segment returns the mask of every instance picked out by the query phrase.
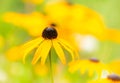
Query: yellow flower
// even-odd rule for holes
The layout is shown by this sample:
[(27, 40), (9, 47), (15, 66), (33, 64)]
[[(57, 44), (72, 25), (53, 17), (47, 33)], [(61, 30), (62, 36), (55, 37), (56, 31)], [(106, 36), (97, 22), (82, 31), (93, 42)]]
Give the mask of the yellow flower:
[[(66, 27), (71, 29), (72, 30), (84, 35), (92, 35), (99, 39), (103, 40), (104, 38), (105, 40), (105, 28), (106, 30), (105, 24), (104, 24), (102, 19), (100, 15), (92, 10), (84, 6), (78, 4), (74, 4), (63, 1), (64, 2), (60, 1), (62, 2), (51, 3), (47, 4), (45, 8), (45, 10), (48, 16), (54, 21), (62, 25), (66, 28)], [(62, 10), (62, 12), (60, 11), (58, 10)]]
[(74, 49), (65, 41), (63, 39), (57, 38), (58, 34), (55, 28), (52, 27), (54, 26), (50, 26), (50, 27), (45, 28), (42, 33), (42, 37), (39, 37), (35, 39), (30, 41), (22, 46), (21, 50), (23, 51), (21, 53), (24, 55), (23, 60), (25, 62), (26, 55), (32, 50), (37, 47), (38, 47), (33, 58), (32, 63), (32, 64), (36, 64), (36, 62), (40, 59), (41, 61), (42, 66), (45, 62), (47, 58), (47, 56), (48, 56), (51, 49), (53, 47), (55, 50), (62, 63), (64, 64), (66, 63), (66, 59), (62, 48), (66, 49), (71, 55), (72, 56), (72, 60), (74, 60), (75, 56), (74, 55)]
[[(39, 34), (43, 31), (44, 27), (53, 23), (57, 25), (58, 26), (63, 29), (62, 31), (68, 30), (69, 31), (70, 31), (84, 35), (91, 35), (95, 37), (100, 40), (109, 40), (115, 42), (120, 42), (119, 37), (120, 34), (119, 33), (120, 31), (118, 30), (111, 29), (107, 28), (106, 27), (100, 15), (94, 11), (84, 6), (77, 4), (71, 4), (67, 2), (63, 1), (64, 2), (60, 1), (61, 2), (51, 3), (47, 4), (45, 7), (45, 11), (46, 15), (44, 15), (41, 13), (35, 12), (27, 14), (19, 14), (11, 12), (10, 13), (6, 13), (3, 17), (3, 19), (7, 22), (11, 23), (15, 25), (24, 27), (24, 29), (26, 29), (30, 35), (35, 36), (39, 36)], [(58, 10), (62, 10), (62, 12), (60, 11), (56, 11)], [(16, 18), (11, 18), (14, 17)], [(73, 40), (75, 39), (70, 39)]]
[[(42, 28), (48, 26), (46, 25), (56, 26), (58, 26), (54, 28), (58, 29), (58, 33), (62, 33), (58, 35), (60, 36), (59, 37), (68, 41), (69, 41), (69, 43), (73, 45), (77, 50), (78, 48), (77, 43), (76, 43), (73, 35), (73, 31), (68, 28), (64, 28), (61, 26), (58, 25), (60, 24), (53, 23), (51, 22), (48, 16), (44, 15), (43, 14), (38, 12), (34, 12), (27, 14), (21, 14), (10, 12), (8, 13), (6, 13), (3, 17), (6, 22), (11, 23), (17, 26), (22, 26), (20, 27), (26, 29), (26, 31), (32, 36), (36, 36), (34, 37), (38, 36), (36, 37), (40, 36), (40, 33), (41, 35), (44, 28)], [(16, 18), (10, 18), (14, 16)], [(67, 30), (67, 34), (66, 32)], [(70, 36), (67, 36), (68, 35)]]
[(111, 74), (106, 77), (108, 78), (100, 79), (93, 81), (87, 82), (90, 83), (120, 83), (120, 76), (119, 76), (115, 74)]
[[(63, 26), (65, 27), (63, 28), (68, 28), (73, 31), (77, 32), (83, 35), (91, 35), (95, 37), (100, 40), (109, 40), (115, 42), (120, 43), (120, 38), (119, 40), (120, 32), (119, 30), (111, 29), (110, 29), (106, 27), (102, 18), (99, 14), (92, 10), (82, 5), (76, 4), (74, 4), (64, 1), (65, 0), (53, 3), (48, 3), (45, 8), (45, 10), (47, 14), (52, 21), (57, 23)], [(56, 10), (61, 10), (64, 12), (58, 11)]]
[(104, 64), (99, 61), (99, 60), (95, 58), (92, 58), (88, 60), (80, 60), (73, 62), (72, 61), (69, 65), (69, 71), (72, 72), (76, 72), (74, 71), (80, 70), (81, 74), (85, 74), (83, 73), (88, 72), (89, 76), (92, 76), (95, 72), (99, 75), (97, 76), (100, 77), (102, 73), (103, 70), (105, 70), (109, 71), (108, 67)]
[[(41, 13), (34, 12), (30, 14), (25, 14), (27, 15), (21, 14), (25, 16), (24, 17), (20, 17), (20, 19), (22, 19), (20, 24), (23, 25), (27, 25), (23, 27), (29, 27), (31, 28), (26, 30), (29, 30), (27, 31), (33, 34), (31, 35), (34, 35), (36, 30), (36, 33), (38, 33), (38, 31), (43, 31), (38, 29), (42, 28), (41, 25), (45, 25), (45, 26), (49, 24), (54, 23), (61, 27), (66, 28), (64, 29), (68, 28), (66, 29), (77, 32), (84, 35), (85, 34), (92, 35), (100, 39), (102, 39), (106, 36), (104, 35), (105, 31), (105, 26), (102, 19), (101, 20), (101, 16), (92, 10), (84, 6), (77, 4), (68, 4), (70, 3), (63, 1), (63, 2), (61, 1), (59, 2), (48, 4), (45, 6), (45, 10), (46, 16), (42, 15), (41, 14)], [(8, 14), (3, 16), (5, 17), (4, 19), (8, 20), (14, 20), (14, 18), (12, 19), (8, 19), (13, 16), (16, 17), (16, 15), (14, 15), (10, 16), (8, 12)], [(49, 21), (45, 21), (47, 20), (48, 17), (49, 19)], [(62, 12), (60, 11), (56, 11), (58, 10), (62, 10)], [(19, 18), (18, 21), (16, 22), (19, 22)], [(28, 17), (30, 18), (25, 18)], [(34, 25), (34, 29), (33, 27)], [(38, 25), (40, 26), (37, 26)]]

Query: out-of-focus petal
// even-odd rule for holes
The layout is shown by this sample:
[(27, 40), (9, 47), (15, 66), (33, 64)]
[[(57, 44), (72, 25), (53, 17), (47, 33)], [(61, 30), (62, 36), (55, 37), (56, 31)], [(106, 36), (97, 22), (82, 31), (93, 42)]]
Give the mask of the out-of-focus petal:
[(28, 53), (39, 45), (43, 40), (42, 38), (38, 38), (33, 40), (32, 40), (28, 42), (21, 46), (20, 51), (21, 49), (21, 55), (23, 55), (23, 61), (25, 64), (25, 59)]

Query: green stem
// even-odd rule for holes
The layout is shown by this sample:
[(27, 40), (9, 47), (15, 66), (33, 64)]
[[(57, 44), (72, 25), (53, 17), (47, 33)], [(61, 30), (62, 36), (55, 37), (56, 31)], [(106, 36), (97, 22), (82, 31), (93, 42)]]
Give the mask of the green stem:
[(51, 58), (52, 60), (51, 56), (52, 54), (50, 49), (49, 57), (50, 69), (50, 71), (51, 83), (54, 83), (53, 73), (52, 66), (52, 62)]

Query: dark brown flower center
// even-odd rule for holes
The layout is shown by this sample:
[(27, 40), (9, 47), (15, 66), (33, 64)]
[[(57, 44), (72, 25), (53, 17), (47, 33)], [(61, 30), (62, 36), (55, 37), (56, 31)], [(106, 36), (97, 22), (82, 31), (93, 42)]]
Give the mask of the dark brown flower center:
[(54, 27), (58, 26), (54, 23), (51, 23), (50, 26)]
[(90, 58), (89, 60), (93, 62), (98, 63), (100, 61), (96, 58)]
[(48, 27), (44, 29), (42, 35), (43, 38), (48, 39), (53, 39), (57, 38), (58, 34), (55, 28), (52, 27)]
[(120, 81), (120, 76), (119, 76), (115, 74), (111, 74), (110, 76), (109, 74), (107, 78), (112, 80), (115, 81)]
[(66, 2), (68, 6), (72, 6), (73, 5), (72, 1), (68, 0), (66, 1), (68, 2)]

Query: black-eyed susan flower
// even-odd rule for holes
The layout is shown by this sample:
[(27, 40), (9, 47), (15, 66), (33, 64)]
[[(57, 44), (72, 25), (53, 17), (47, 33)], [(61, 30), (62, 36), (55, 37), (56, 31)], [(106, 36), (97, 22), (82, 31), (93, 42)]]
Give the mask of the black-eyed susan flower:
[[(45, 6), (45, 10), (47, 14), (52, 20), (65, 26), (66, 27), (68, 27), (74, 31), (75, 31), (81, 34), (86, 35), (86, 34), (89, 35), (95, 36), (96, 38), (101, 39), (105, 39), (105, 28), (106, 28), (104, 24), (103, 20), (102, 20), (100, 15), (94, 11), (82, 5), (78, 4), (69, 4), (68, 2), (64, 1), (58, 1), (60, 2), (51, 3), (47, 2), (49, 3)], [(58, 11), (56, 12), (56, 10), (61, 10), (64, 12)]]
[[(22, 27), (30, 27), (30, 29), (27, 29), (30, 34), (32, 33), (33, 37), (36, 31), (36, 33), (39, 33), (40, 32), (42, 27), (40, 26), (42, 25), (47, 24), (47, 25), (53, 22), (54, 23), (58, 25), (61, 25), (59, 26), (63, 28), (67, 29), (66, 28), (79, 33), (84, 35), (88, 34), (86, 35), (92, 35), (100, 39), (104, 39), (102, 38), (106, 36), (104, 35), (105, 31), (105, 26), (102, 19), (101, 20), (101, 16), (92, 10), (84, 6), (77, 4), (69, 4), (68, 2), (64, 1), (58, 1), (60, 2), (51, 3), (46, 5), (44, 9), (46, 14), (46, 16), (43, 15), (39, 12), (34, 13), (34, 12), (30, 14), (21, 14), (26, 16), (22, 17), (20, 17), (21, 21), (19, 19), (15, 20), (17, 19), (10, 19), (12, 20), (8, 19), (13, 16), (17, 18), (16, 15), (12, 15), (11, 17), (11, 13), (9, 16), (9, 13), (5, 15), (4, 16), (5, 21), (8, 22), (6, 21), (10, 20), (8, 21), (12, 23), (11, 21), (12, 21), (16, 23), (17, 22), (19, 24), (18, 22), (20, 21), (21, 22), (20, 26), (24, 25), (26, 25)], [(49, 21), (46, 21), (47, 18), (49, 18)], [(60, 11), (55, 11), (58, 10), (62, 10), (62, 12)], [(38, 24), (39, 26), (37, 26)], [(31, 29), (32, 27), (33, 29)], [(34, 28), (33, 27), (34, 25)]]
[(62, 48), (66, 49), (71, 55), (72, 56), (72, 60), (76, 59), (75, 58), (74, 52), (74, 48), (72, 48), (72, 46), (68, 44), (65, 40), (58, 38), (57, 39), (58, 35), (57, 31), (54, 27), (53, 29), (53, 26), (51, 26), (46, 28), (45, 28), (42, 33), (42, 36), (28, 42), (21, 47), (22, 52), (21, 53), (23, 56), (24, 54), (23, 61), (25, 62), (26, 55), (32, 50), (35, 48), (37, 48), (37, 49), (33, 58), (32, 63), (32, 64), (36, 64), (39, 59), (40, 59), (42, 65), (43, 64), (44, 64), (47, 58), (47, 56), (48, 56), (51, 49), (53, 47), (55, 50), (62, 63), (65, 64), (66, 62), (66, 60), (64, 52)]
[(108, 66), (102, 63), (97, 59), (96, 58), (92, 58), (88, 60), (80, 60), (73, 62), (72, 61), (69, 65), (69, 70), (70, 72), (74, 72), (78, 70), (80, 70), (81, 74), (85, 74), (83, 73), (88, 72), (89, 76), (91, 76), (96, 72), (99, 78), (101, 77), (103, 69), (104, 70), (110, 71), (109, 70), (109, 68), (107, 67)]
[[(114, 42), (120, 42), (119, 37), (119, 31), (107, 28), (104, 23), (100, 15), (94, 11), (86, 7), (79, 4), (69, 4), (68, 2), (64, 1), (58, 1), (60, 2), (56, 2), (50, 3), (45, 5), (45, 8), (43, 8), (46, 14), (47, 15), (45, 15), (40, 12), (33, 12), (28, 14), (10, 13), (9, 12), (4, 15), (3, 18), (5, 21), (21, 27), (25, 27), (23, 28), (26, 29), (31, 36), (39, 36), (39, 35), (42, 31), (45, 28), (42, 28), (52, 23), (54, 23), (61, 27), (63, 30), (64, 32), (67, 28), (67, 30), (80, 34), (85, 35), (91, 35), (95, 37), (100, 40), (110, 40)], [(61, 10), (64, 12), (59, 11), (55, 11), (57, 10)], [(14, 17), (16, 18), (11, 18)], [(112, 33), (113, 35), (110, 34)]]
[(120, 76), (119, 76), (116, 74), (111, 74), (106, 77), (108, 78), (100, 79), (93, 81), (87, 82), (90, 83), (120, 83)]

